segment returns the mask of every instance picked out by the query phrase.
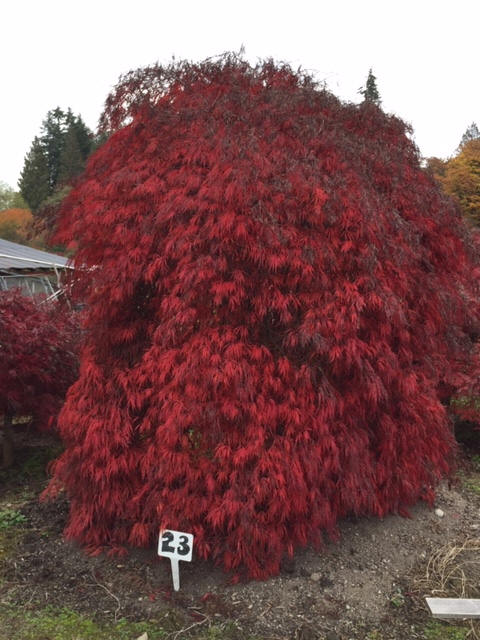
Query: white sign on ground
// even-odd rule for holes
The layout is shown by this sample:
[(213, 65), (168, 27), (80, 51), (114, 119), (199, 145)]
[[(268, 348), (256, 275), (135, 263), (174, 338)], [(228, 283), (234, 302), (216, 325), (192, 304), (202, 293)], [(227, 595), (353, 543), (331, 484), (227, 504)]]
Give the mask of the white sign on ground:
[(470, 618), (468, 619), (480, 618), (480, 599), (452, 598), (428, 598), (427, 596), (426, 600), (433, 617), (436, 618), (450, 619), (455, 618)]
[(170, 558), (174, 590), (178, 591), (180, 587), (179, 566), (179, 561), (191, 561), (193, 548), (193, 534), (170, 530), (161, 530), (159, 537), (158, 555)]

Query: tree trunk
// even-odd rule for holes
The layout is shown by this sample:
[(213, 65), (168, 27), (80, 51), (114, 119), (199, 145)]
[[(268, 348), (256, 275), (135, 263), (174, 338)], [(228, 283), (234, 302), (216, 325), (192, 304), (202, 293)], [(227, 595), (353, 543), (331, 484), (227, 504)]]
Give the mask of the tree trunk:
[(5, 415), (3, 421), (3, 427), (0, 427), (0, 455), (1, 453), (0, 462), (1, 460), (0, 468), (5, 469), (13, 465), (13, 448), (12, 425), (12, 415)]

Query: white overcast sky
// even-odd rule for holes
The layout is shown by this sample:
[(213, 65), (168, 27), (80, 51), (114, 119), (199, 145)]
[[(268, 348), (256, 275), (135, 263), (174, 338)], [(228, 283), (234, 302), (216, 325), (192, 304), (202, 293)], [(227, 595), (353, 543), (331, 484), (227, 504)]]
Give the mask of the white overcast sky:
[(238, 51), (243, 44), (248, 60), (271, 57), (311, 71), (342, 99), (359, 102), (358, 88), (365, 82), (369, 67), (373, 68), (385, 111), (398, 115), (413, 126), (416, 142), (423, 156), (447, 157), (453, 154), (465, 129), (474, 120), (480, 125), (480, 84), (479, 80), (480, 44), (480, 0), (255, 0), (169, 0), (81, 0), (4, 0), (0, 5), (0, 61), (2, 93), (0, 112), (0, 180), (16, 188), (24, 157), (48, 110), (60, 106), (80, 114), (90, 128), (95, 129), (105, 98), (122, 72), (159, 61), (168, 62), (172, 57), (199, 60), (229, 50)]

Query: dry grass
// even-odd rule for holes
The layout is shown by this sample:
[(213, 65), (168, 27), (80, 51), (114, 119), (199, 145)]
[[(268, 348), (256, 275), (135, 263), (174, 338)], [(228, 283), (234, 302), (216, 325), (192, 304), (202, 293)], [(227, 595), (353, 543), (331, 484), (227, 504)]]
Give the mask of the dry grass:
[[(461, 542), (448, 543), (432, 554), (428, 561), (424, 576), (416, 580), (416, 587), (422, 596), (460, 598), (480, 598), (480, 538), (468, 538)], [(480, 640), (480, 622), (470, 621), (470, 631), (468, 637), (475, 640)]]
[(467, 539), (462, 543), (451, 543), (444, 546), (434, 553), (428, 561), (425, 578), (425, 583), (431, 586), (431, 595), (437, 597), (480, 598), (480, 538), (473, 539)]

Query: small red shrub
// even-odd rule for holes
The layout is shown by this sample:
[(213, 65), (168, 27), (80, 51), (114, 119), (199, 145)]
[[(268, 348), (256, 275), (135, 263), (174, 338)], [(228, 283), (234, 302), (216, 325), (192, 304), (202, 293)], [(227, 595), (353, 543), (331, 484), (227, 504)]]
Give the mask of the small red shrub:
[(15, 292), (0, 292), (0, 415), (13, 416), (32, 416), (36, 425), (40, 428), (52, 427), (64, 399), (67, 390), (77, 376), (79, 326), (75, 316), (61, 304), (42, 304)]

